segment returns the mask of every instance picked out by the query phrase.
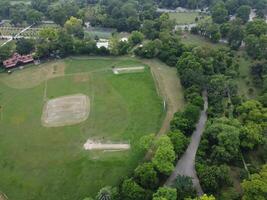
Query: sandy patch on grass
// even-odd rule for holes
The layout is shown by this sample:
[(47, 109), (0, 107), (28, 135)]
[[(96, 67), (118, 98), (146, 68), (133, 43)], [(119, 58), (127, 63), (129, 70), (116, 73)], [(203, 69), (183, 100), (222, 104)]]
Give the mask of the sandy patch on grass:
[(4, 76), (0, 78), (0, 82), (1, 81), (8, 86), (12, 88), (21, 89), (30, 88), (34, 87), (38, 85), (44, 81), (52, 78), (64, 75), (65, 70), (65, 66), (64, 62), (60, 61), (56, 61), (58, 62), (48, 63), (42, 64), (38, 66), (34, 66), (20, 70), (15, 70), (12, 74), (8, 75), (4, 74)]
[(89, 150), (98, 150), (113, 151), (117, 151), (126, 150), (130, 149), (130, 144), (124, 143), (115, 143), (117, 144), (111, 143), (102, 143), (98, 141), (95, 141), (88, 139), (84, 145), (84, 149)]
[(0, 200), (8, 200), (8, 198), (4, 193), (0, 192)]
[(131, 73), (137, 73), (144, 72), (144, 68), (145, 70), (144, 66), (140, 66), (138, 67), (133, 67), (117, 68), (113, 68), (112, 70), (114, 74), (118, 74)]
[(87, 74), (80, 74), (78, 75), (74, 75), (74, 82), (78, 83), (81, 82), (87, 82), (89, 79), (89, 75)]
[(77, 95), (73, 95), (61, 97), (53, 99), (50, 100), (45, 103), (43, 110), (43, 114), (41, 119), (43, 126), (50, 127), (56, 127), (76, 124), (86, 120), (88, 118), (90, 109), (90, 101), (88, 96), (81, 94), (75, 94)]

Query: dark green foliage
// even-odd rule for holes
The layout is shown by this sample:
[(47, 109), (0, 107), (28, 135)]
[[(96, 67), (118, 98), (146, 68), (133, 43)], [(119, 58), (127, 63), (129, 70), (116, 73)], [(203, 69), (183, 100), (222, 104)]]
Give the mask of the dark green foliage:
[(177, 64), (178, 73), (180, 74), (181, 82), (184, 87), (187, 88), (192, 86), (195, 85), (202, 87), (202, 86), (204, 83), (203, 69), (201, 64), (198, 60), (196, 56), (195, 56), (191, 53), (184, 53), (180, 58)]
[(263, 165), (263, 166), (260, 172), (256, 174), (253, 174), (250, 179), (246, 180), (243, 181), (242, 186), (244, 191), (243, 200), (263, 200), (267, 198), (267, 193), (266, 189), (267, 185), (267, 165)]
[(204, 192), (209, 193), (215, 193), (224, 185), (230, 185), (231, 181), (230, 183), (229, 167), (225, 165), (221, 165), (219, 166), (215, 165), (197, 164), (196, 168), (198, 176), (200, 180), (200, 183)]
[(245, 23), (249, 20), (249, 16), (251, 9), (251, 7), (246, 5), (241, 5), (237, 10), (237, 17), (241, 18), (244, 23)]
[(168, 135), (170, 138), (174, 148), (175, 153), (178, 158), (183, 154), (187, 147), (189, 143), (189, 141), (181, 131), (177, 130), (173, 131), (175, 132), (169, 132)]
[(118, 197), (117, 189), (115, 188), (113, 188), (109, 186), (102, 188), (98, 193), (96, 197), (96, 200), (116, 200)]
[(155, 189), (158, 185), (159, 179), (158, 181), (157, 173), (154, 168), (152, 163), (145, 163), (140, 165), (135, 169), (134, 173), (134, 177), (137, 183), (138, 183), (143, 187), (149, 189)]
[(157, 191), (157, 192), (153, 194), (153, 200), (160, 200), (164, 199), (171, 200), (176, 200), (177, 198), (177, 193), (176, 189), (165, 187), (160, 187)]
[(200, 112), (200, 107), (190, 104), (188, 105), (187, 105), (183, 112), (179, 112), (175, 113), (173, 120), (171, 122), (171, 130), (174, 131), (178, 130), (182, 131), (185, 135), (190, 136), (194, 130), (195, 129), (195, 125), (199, 118)]
[(244, 38), (244, 31), (242, 27), (241, 21), (237, 19), (233, 21), (232, 21), (230, 25), (229, 31), (227, 36), (229, 45), (232, 49), (237, 50), (241, 46), (243, 38)]
[(209, 122), (205, 131), (202, 138), (200, 148), (201, 155), (199, 155), (203, 160), (209, 158), (216, 163), (228, 163), (238, 158), (239, 157), (240, 139), (239, 140), (241, 125), (237, 120), (232, 120), (225, 118), (219, 118)]
[(220, 24), (226, 22), (228, 19), (228, 12), (226, 8), (224, 3), (221, 1), (217, 3), (213, 6), (211, 11), (213, 22)]
[(238, 193), (234, 187), (231, 187), (227, 188), (227, 190), (222, 192), (220, 199), (221, 200), (239, 200), (241, 195)]
[(126, 179), (128, 180), (124, 180), (122, 184), (120, 194), (121, 194), (121, 198), (125, 200), (134, 200), (141, 199), (143, 200), (147, 199), (147, 195), (144, 189), (131, 179)]
[(175, 158), (175, 154), (173, 146), (169, 137), (165, 135), (163, 136), (161, 136), (157, 141), (155, 154), (152, 160), (152, 162), (154, 166), (161, 174), (170, 175), (174, 168), (174, 165), (173, 165)]
[(22, 38), (23, 39), (19, 39), (16, 44), (16, 51), (21, 54), (27, 54), (31, 53), (34, 49), (35, 45), (35, 41), (30, 39), (26, 39)]
[(174, 187), (177, 189), (177, 200), (182, 200), (189, 197), (195, 197), (196, 193), (196, 192), (193, 186), (192, 178), (187, 176), (178, 175), (175, 182), (173, 186)]

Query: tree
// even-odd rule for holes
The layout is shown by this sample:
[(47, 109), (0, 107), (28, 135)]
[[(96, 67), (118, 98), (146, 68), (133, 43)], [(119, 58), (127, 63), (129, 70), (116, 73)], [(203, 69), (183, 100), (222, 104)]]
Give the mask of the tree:
[(230, 177), (229, 173), (230, 169), (228, 166), (224, 165), (217, 166), (217, 165), (212, 164), (210, 165), (206, 164), (202, 163), (204, 164), (197, 163), (196, 168), (198, 176), (200, 180), (200, 183), (204, 191), (208, 193), (216, 193), (219, 189), (221, 187), (226, 185), (230, 185)]
[(39, 11), (44, 13), (45, 12), (47, 11), (49, 3), (48, 0), (31, 0), (31, 6), (35, 9)]
[(264, 125), (265, 122), (266, 124), (267, 118), (267, 114), (266, 116), (267, 111), (266, 108), (264, 108), (260, 102), (255, 100), (248, 100), (242, 104), (236, 109), (238, 117), (242, 123), (245, 123), (249, 121), (252, 121), (258, 124)]
[(157, 191), (157, 192), (153, 194), (153, 200), (164, 200), (162, 199), (171, 200), (176, 200), (177, 198), (177, 194), (176, 189), (171, 188), (167, 187), (160, 187)]
[(159, 180), (158, 181), (157, 173), (154, 168), (152, 163), (145, 163), (140, 165), (135, 169), (134, 173), (134, 177), (137, 182), (138, 183), (143, 187), (145, 188), (152, 189), (156, 188), (158, 184)]
[(253, 122), (248, 122), (241, 130), (240, 138), (241, 142), (241, 146), (242, 148), (251, 150), (255, 148), (255, 147), (263, 142), (263, 131), (262, 126), (257, 124)]
[(46, 29), (42, 29), (39, 33), (36, 44), (36, 55), (39, 57), (43, 57), (48, 56), (53, 52), (56, 50), (56, 45), (58, 37), (58, 32), (56, 29), (50, 28), (44, 28)]
[(31, 8), (28, 12), (27, 10), (26, 19), (29, 24), (37, 24), (41, 22), (42, 20), (43, 14), (40, 12), (36, 10), (32, 9)]
[(177, 68), (178, 72), (180, 75), (182, 85), (186, 88), (190, 87), (194, 85), (202, 86), (204, 82), (203, 69), (203, 68), (197, 57), (191, 53), (186, 52), (180, 57), (177, 63)]
[(228, 12), (223, 2), (219, 2), (215, 4), (212, 8), (211, 13), (213, 21), (214, 22), (220, 24), (221, 24), (227, 21), (228, 16)]
[(170, 124), (171, 126), (171, 130), (174, 131), (178, 130), (182, 131), (185, 135), (190, 136), (194, 130), (195, 129), (195, 125), (199, 118), (200, 112), (200, 107), (196, 106), (192, 104), (188, 104), (184, 110), (183, 112), (179, 112), (175, 113), (173, 118)]
[(16, 44), (16, 51), (20, 54), (27, 54), (31, 53), (34, 49), (35, 45), (35, 41), (31, 39), (26, 39), (22, 38), (18, 40)]
[(246, 5), (244, 5), (240, 6), (237, 10), (237, 17), (241, 18), (244, 23), (245, 23), (249, 20), (250, 10), (251, 12), (251, 7)]
[(117, 192), (116, 188), (113, 188), (109, 186), (105, 186), (107, 187), (102, 188), (98, 193), (96, 197), (96, 200), (116, 200), (115, 198), (117, 194)]
[(2, 64), (4, 60), (5, 60), (11, 56), (14, 52), (14, 49), (12, 44), (10, 43), (9, 43), (4, 46), (0, 48), (0, 64)]
[(144, 189), (131, 179), (127, 179), (123, 181), (121, 188), (121, 195), (122, 199), (127, 200), (132, 200), (143, 199), (145, 200), (146, 198), (146, 193)]
[(229, 14), (231, 15), (235, 14), (235, 13), (238, 8), (239, 4), (238, 0), (227, 0), (225, 3), (226, 9), (227, 9)]
[(230, 28), (228, 34), (228, 42), (231, 48), (235, 50), (236, 50), (241, 46), (244, 36), (244, 31), (241, 25), (240, 20), (236, 19), (238, 20), (233, 21), (230, 25)]
[(206, 129), (203, 135), (203, 140), (207, 140), (204, 147), (202, 148), (206, 148), (205, 150), (206, 154), (202, 156), (210, 156), (210, 158), (214, 161), (218, 163), (222, 163), (229, 162), (233, 160), (239, 156), (240, 138), (239, 140), (241, 125), (239, 121), (237, 120), (230, 119), (226, 118), (216, 118), (208, 122)]
[(64, 27), (66, 29), (67, 33), (72, 35), (74, 36), (82, 39), (84, 36), (84, 32), (82, 24), (82, 20), (79, 19), (74, 17), (70, 17), (70, 19), (65, 22)]
[(177, 190), (177, 198), (178, 200), (182, 200), (186, 198), (187, 197), (194, 197), (196, 194), (196, 192), (193, 186), (192, 178), (187, 176), (178, 175), (174, 184), (174, 186)]
[(169, 136), (174, 147), (174, 150), (178, 158), (181, 156), (186, 149), (188, 145), (189, 141), (188, 138), (186, 138), (184, 134), (179, 130), (174, 130), (176, 131), (170, 132), (168, 133), (168, 137)]
[(173, 163), (175, 159), (175, 154), (174, 149), (169, 137), (167, 136), (161, 136), (157, 142), (157, 149), (153, 158), (152, 161), (153, 164), (158, 171), (164, 174), (168, 175), (172, 172), (173, 168), (174, 168)]
[(256, 58), (260, 57), (261, 53), (259, 47), (260, 46), (259, 42), (259, 38), (256, 36), (252, 34), (250, 34), (245, 37), (246, 50), (249, 56), (250, 56), (255, 59)]
[(153, 143), (155, 138), (155, 134), (151, 134), (143, 136), (142, 136), (139, 141), (139, 144), (138, 145), (140, 149), (144, 151), (148, 151), (151, 147)]
[(243, 200), (265, 200), (267, 197), (267, 165), (263, 165), (263, 166), (260, 172), (256, 174), (251, 175), (251, 178), (242, 182), (242, 185), (244, 192), (242, 199)]
[(130, 43), (133, 45), (134, 45), (138, 44), (142, 42), (144, 38), (144, 36), (141, 32), (137, 31), (133, 31), (131, 34), (131, 36), (129, 38)]
[(263, 35), (267, 33), (267, 26), (266, 22), (262, 19), (256, 19), (252, 21), (247, 23), (246, 28), (246, 33), (247, 35), (252, 34), (258, 37), (261, 35)]

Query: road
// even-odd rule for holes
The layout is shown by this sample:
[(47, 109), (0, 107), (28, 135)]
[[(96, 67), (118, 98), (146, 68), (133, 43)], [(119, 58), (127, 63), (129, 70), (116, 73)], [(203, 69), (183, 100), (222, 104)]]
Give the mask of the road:
[(195, 158), (202, 134), (204, 130), (206, 121), (207, 121), (207, 114), (206, 112), (208, 108), (207, 92), (205, 90), (203, 93), (204, 104), (204, 108), (201, 112), (200, 118), (196, 126), (196, 130), (193, 133), (191, 137), (191, 141), (186, 151), (180, 159), (179, 159), (173, 172), (167, 180), (165, 184), (167, 186), (171, 186), (175, 180), (178, 175), (183, 175), (187, 176), (192, 177), (193, 184), (196, 189), (199, 196), (203, 195), (203, 191), (200, 185), (199, 180), (196, 173), (195, 166)]

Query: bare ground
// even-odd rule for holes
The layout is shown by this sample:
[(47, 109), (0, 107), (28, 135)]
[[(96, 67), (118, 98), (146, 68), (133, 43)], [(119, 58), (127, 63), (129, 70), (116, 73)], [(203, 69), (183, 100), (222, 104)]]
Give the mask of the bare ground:
[(42, 119), (42, 124), (47, 127), (55, 127), (76, 124), (86, 120), (88, 118), (90, 109), (90, 102), (89, 98), (85, 95), (81, 94), (76, 94), (74, 95), (66, 96), (53, 99), (48, 101), (45, 105), (43, 111)]
[(0, 192), (0, 200), (7, 200), (8, 199), (6, 195), (4, 193)]
[(117, 144), (111, 143), (102, 143), (98, 141), (95, 141), (88, 139), (86, 143), (84, 145), (84, 149), (89, 150), (98, 150), (113, 151), (126, 150), (130, 149), (130, 145), (125, 143), (115, 143)]
[(137, 67), (131, 67), (117, 68), (113, 68), (112, 70), (114, 74), (118, 74), (131, 73), (144, 72), (144, 66), (141, 66)]

